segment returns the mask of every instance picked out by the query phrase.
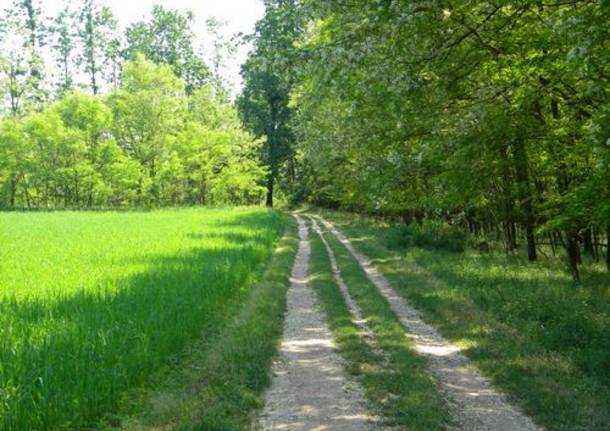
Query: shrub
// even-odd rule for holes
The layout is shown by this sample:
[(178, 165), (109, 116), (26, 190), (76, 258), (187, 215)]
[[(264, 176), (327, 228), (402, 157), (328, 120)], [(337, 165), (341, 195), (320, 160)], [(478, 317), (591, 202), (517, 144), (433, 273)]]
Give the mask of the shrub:
[(452, 252), (462, 252), (465, 250), (466, 238), (466, 234), (456, 226), (453, 226), (441, 221), (427, 220), (420, 224), (414, 224), (394, 226), (388, 230), (386, 241), (389, 248), (396, 249), (402, 249), (414, 246), (430, 249), (440, 249)]
[(413, 239), (415, 235), (415, 225), (411, 224), (408, 225), (404, 224), (391, 226), (386, 233), (386, 243), (389, 249), (396, 250), (405, 249), (409, 247), (414, 245)]

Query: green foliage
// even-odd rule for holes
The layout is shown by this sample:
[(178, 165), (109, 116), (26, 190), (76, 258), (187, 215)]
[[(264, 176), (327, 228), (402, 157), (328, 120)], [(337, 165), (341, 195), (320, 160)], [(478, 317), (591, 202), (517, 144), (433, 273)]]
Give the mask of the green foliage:
[(82, 51), (77, 58), (78, 65), (82, 68), (89, 80), (89, 86), (93, 95), (97, 95), (102, 87), (103, 75), (110, 65), (111, 80), (116, 84), (117, 76), (116, 54), (115, 50), (117, 22), (110, 8), (98, 4), (96, 0), (82, 0), (78, 13), (77, 28), (77, 35), (83, 47)]
[(210, 73), (208, 68), (202, 59), (196, 54), (194, 44), (194, 34), (192, 28), (193, 15), (189, 12), (183, 13), (166, 9), (159, 5), (154, 5), (150, 21), (141, 21), (131, 24), (126, 30), (127, 48), (125, 55), (127, 59), (135, 60), (139, 53), (158, 64), (166, 64), (170, 66), (176, 75), (184, 81), (186, 91), (189, 93), (205, 85), (208, 81)]
[(294, 182), (294, 145), (295, 139), (291, 123), (294, 113), (289, 104), (290, 93), (293, 89), (295, 70), (291, 63), (294, 49), (293, 45), (301, 33), (303, 20), (297, 7), (298, 1), (267, 1), (265, 16), (257, 24), (253, 38), (255, 47), (253, 52), (242, 67), (242, 75), (244, 79), (244, 88), (237, 102), (243, 121), (257, 136), (266, 138), (261, 158), (268, 169), (266, 206), (273, 206), (274, 187), (284, 168), (288, 171), (285, 176)]
[(16, 120), (0, 121), (0, 207), (74, 207), (155, 206), (189, 204), (258, 203), (264, 190), (259, 183), (267, 173), (258, 161), (261, 142), (242, 129), (235, 110), (223, 94), (215, 86), (209, 85), (196, 90), (189, 96), (185, 94), (183, 82), (174, 75), (170, 66), (156, 64), (138, 55), (134, 61), (124, 65), (122, 85), (105, 98), (70, 92), (44, 110)]
[[(215, 337), (234, 316), (235, 305), (248, 298), (254, 275), (270, 258), (274, 245), (286, 224), (279, 214), (258, 209), (165, 210), (150, 212), (100, 212), (0, 213), (0, 306), (0, 429), (8, 430), (71, 428), (90, 428), (98, 417), (115, 409), (123, 393), (135, 387), (195, 339)], [(278, 287), (276, 282), (267, 294), (265, 306), (271, 306), (278, 317), (267, 329), (277, 337), (283, 296), (270, 293)], [(272, 341), (267, 341), (260, 360), (267, 365), (272, 349)], [(285, 281), (287, 271), (280, 276)]]
[[(265, 142), (246, 132), (219, 78), (212, 78), (202, 58), (196, 54), (192, 15), (155, 6), (149, 19), (136, 22), (128, 27), (124, 39), (111, 10), (95, 0), (81, 0), (69, 3), (51, 20), (46, 20), (40, 0), (14, 0), (11, 8), (0, 11), (0, 95), (7, 108), (0, 122), (0, 208), (74, 208), (259, 203), (264, 191), (261, 184), (269, 172), (260, 161)], [(43, 62), (46, 57), (55, 59), (55, 70)], [(53, 93), (50, 76), (59, 76)], [(93, 97), (82, 94), (81, 88), (89, 88)], [(215, 58), (215, 71), (221, 67), (221, 59)], [(55, 94), (58, 99), (51, 101), (48, 94)]]
[(39, 109), (46, 103), (48, 95), (48, 88), (45, 82), (47, 75), (42, 47), (46, 41), (47, 35), (44, 17), (38, 0), (12, 0), (5, 10), (0, 22), (0, 88), (3, 102), (8, 101), (8, 111), (11, 116), (18, 116), (30, 110)]
[(465, 213), (471, 222), (496, 226), (504, 235), (507, 251), (516, 249), (516, 225), (530, 245), (530, 260), (535, 260), (536, 227), (540, 234), (551, 231), (564, 236), (573, 275), (577, 278), (579, 235), (588, 228), (606, 236), (610, 197), (608, 131), (610, 58), (607, 54), (609, 8), (605, 2), (474, 1), (440, 2), (394, 2), (372, 1), (351, 4), (314, 0), (299, 4), (298, 10), (307, 24), (296, 45), (295, 83), (291, 93), (291, 105), (296, 114), (292, 124), (300, 154), (301, 196), (311, 203), (334, 203), (348, 209), (394, 215), (415, 212), (429, 216)]
[(459, 228), (442, 221), (432, 220), (426, 220), (419, 224), (397, 225), (388, 230), (386, 238), (387, 245), (392, 249), (405, 249), (411, 247), (420, 247), (433, 250), (440, 249), (452, 252), (464, 252), (467, 238), (465, 233)]

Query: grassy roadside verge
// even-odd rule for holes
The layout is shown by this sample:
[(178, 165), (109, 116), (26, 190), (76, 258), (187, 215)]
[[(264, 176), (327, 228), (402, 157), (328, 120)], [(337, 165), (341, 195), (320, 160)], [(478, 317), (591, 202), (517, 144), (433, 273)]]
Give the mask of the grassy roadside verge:
[(575, 289), (560, 262), (543, 258), (538, 263), (528, 264), (520, 257), (509, 257), (502, 254), (483, 254), (471, 251), (459, 254), (413, 248), (400, 251), (388, 249), (386, 242), (390, 226), (366, 218), (332, 212), (323, 212), (324, 216), (335, 223), (352, 241), (355, 247), (372, 259), (396, 289), (422, 311), (423, 318), (436, 327), (444, 336), (463, 347), (467, 356), (535, 420), (550, 430), (606, 430), (610, 413), (610, 320), (608, 275), (595, 266), (583, 267), (583, 284)]
[(410, 343), (404, 335), (404, 331), (385, 300), (368, 280), (356, 262), (332, 235), (324, 235), (335, 254), (339, 268), (353, 298), (358, 305), (376, 337), (378, 347), (388, 354), (388, 363), (384, 363), (384, 358), (375, 354), (359, 333), (357, 326), (352, 321), (348, 308), (334, 280), (326, 248), (316, 233), (311, 231), (311, 245), (310, 282), (319, 298), (337, 342), (341, 354), (346, 360), (349, 372), (360, 381), (370, 402), (371, 410), (383, 420), (386, 425), (403, 426), (411, 430), (429, 430), (444, 429), (448, 419), (447, 409), (432, 380), (426, 371), (425, 361), (410, 348)]
[(123, 403), (126, 412), (124, 416), (107, 418), (102, 427), (108, 429), (140, 430), (151, 429), (249, 430), (256, 411), (262, 406), (262, 392), (270, 383), (269, 369), (282, 331), (285, 306), (285, 294), (289, 285), (289, 277), (298, 246), (298, 237), (295, 222), (291, 217), (285, 215), (287, 228), (269, 263), (260, 275), (244, 301), (232, 305), (230, 321), (225, 328), (212, 338), (199, 340), (170, 367), (152, 378), (150, 387)]

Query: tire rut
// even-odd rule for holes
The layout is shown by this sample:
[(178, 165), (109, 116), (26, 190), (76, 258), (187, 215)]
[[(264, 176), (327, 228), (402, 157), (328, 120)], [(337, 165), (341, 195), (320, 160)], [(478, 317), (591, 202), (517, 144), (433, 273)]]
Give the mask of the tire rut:
[(364, 407), (364, 400), (361, 387), (355, 382), (346, 379), (343, 362), (337, 352), (330, 329), (324, 320), (313, 291), (307, 284), (310, 249), (307, 226), (302, 218), (296, 216), (299, 231), (300, 243), (292, 273), (291, 284), (287, 294), (287, 309), (284, 325), (284, 333), (280, 348), (280, 356), (272, 368), (273, 376), (272, 386), (265, 395), (265, 407), (258, 424), (259, 428), (265, 430), (288, 430), (292, 431), (309, 430), (334, 430), (357, 431), (374, 429), (373, 420)]

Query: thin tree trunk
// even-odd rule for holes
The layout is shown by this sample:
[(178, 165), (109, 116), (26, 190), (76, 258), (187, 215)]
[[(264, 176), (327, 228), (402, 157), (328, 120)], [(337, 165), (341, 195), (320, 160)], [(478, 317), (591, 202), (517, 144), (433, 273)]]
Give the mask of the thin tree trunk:
[[(581, 259), (580, 256), (580, 251), (578, 243), (577, 233), (573, 228), (569, 227), (565, 229), (566, 237), (566, 242), (564, 243), (568, 256), (568, 265), (574, 281), (578, 282), (580, 280), (578, 268), (578, 265)], [(563, 194), (567, 193), (570, 181), (566, 173), (567, 169), (566, 163), (562, 161), (559, 167), (559, 173), (557, 180), (558, 190)], [(551, 99), (550, 105), (552, 117), (555, 119), (560, 119), (559, 102), (555, 99)]]
[(273, 195), (274, 183), (274, 179), (273, 175), (270, 175), (268, 179), (267, 186), (266, 203), (266, 207), (271, 208), (273, 207)]
[(9, 206), (12, 208), (16, 207), (15, 206), (16, 196), (17, 186), (17, 182), (16, 178), (12, 175), (10, 182), (10, 191)]
[(578, 266), (580, 259), (580, 252), (576, 232), (566, 232), (567, 238), (567, 248), (569, 264), (569, 268), (573, 278), (576, 283), (580, 281)]
[(507, 223), (508, 246), (510, 254), (514, 253), (517, 248), (516, 233), (516, 229), (514, 221), (512, 219), (512, 213), (510, 213), (509, 216), (510, 217), (508, 222)]
[(600, 253), (599, 242), (600, 242), (599, 235), (599, 229), (595, 228), (596, 229), (592, 229), (593, 243), (593, 249), (595, 262), (599, 262), (600, 257)]
[(609, 224), (606, 228), (606, 260), (607, 270), (610, 271), (610, 226)]
[(594, 251), (593, 242), (592, 231), (590, 227), (583, 231), (584, 252), (589, 255), (589, 256), (594, 257), (595, 253)]
[(31, 209), (31, 199), (28, 190), (28, 186), (26, 183), (26, 187), (24, 189), (24, 193), (27, 207), (29, 208), (27, 209)]
[(529, 171), (528, 160), (524, 141), (519, 137), (515, 142), (514, 147), (515, 169), (520, 203), (524, 216), (523, 222), (525, 229), (527, 243), (528, 257), (529, 262), (537, 260), (535, 237), (534, 235), (535, 221), (532, 202), (533, 197), (531, 191), (529, 176)]
[(552, 251), (553, 256), (557, 255), (556, 254), (555, 241), (553, 234), (549, 232), (549, 234), (548, 235), (550, 244)]

